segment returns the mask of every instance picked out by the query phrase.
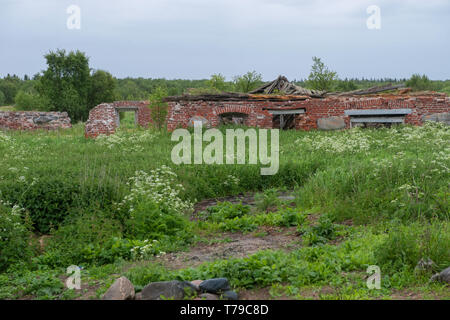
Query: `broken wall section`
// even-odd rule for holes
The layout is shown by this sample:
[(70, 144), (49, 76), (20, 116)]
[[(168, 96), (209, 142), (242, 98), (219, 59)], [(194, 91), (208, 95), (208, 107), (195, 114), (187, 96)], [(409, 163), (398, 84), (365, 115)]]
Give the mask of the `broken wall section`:
[(114, 134), (117, 129), (120, 122), (119, 115), (120, 111), (135, 111), (137, 115), (136, 114), (137, 125), (144, 127), (148, 127), (152, 122), (150, 110), (148, 107), (149, 101), (117, 101), (112, 103), (104, 103), (95, 107), (90, 111), (88, 119), (85, 126), (85, 138), (94, 138), (102, 134), (107, 135)]
[(71, 128), (71, 120), (66, 112), (48, 112), (26, 111), (2, 111), (0, 114), (0, 129), (23, 130), (31, 130), (42, 129), (51, 130)]

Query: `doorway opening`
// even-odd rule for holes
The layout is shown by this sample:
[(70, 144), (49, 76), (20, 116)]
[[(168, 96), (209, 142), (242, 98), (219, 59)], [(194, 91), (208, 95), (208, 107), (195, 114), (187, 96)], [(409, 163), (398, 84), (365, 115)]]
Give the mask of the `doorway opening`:
[(116, 109), (116, 122), (117, 128), (133, 128), (137, 126), (138, 122), (138, 108), (136, 107), (119, 107), (117, 108)]

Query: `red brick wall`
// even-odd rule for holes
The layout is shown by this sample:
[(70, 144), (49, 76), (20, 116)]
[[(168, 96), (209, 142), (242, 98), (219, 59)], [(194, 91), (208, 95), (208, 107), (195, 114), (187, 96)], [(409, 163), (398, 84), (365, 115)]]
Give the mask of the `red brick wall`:
[(138, 124), (139, 126), (146, 127), (152, 122), (151, 117), (150, 110), (148, 107), (148, 101), (119, 101), (112, 103), (106, 103), (98, 105), (90, 111), (88, 119), (85, 126), (85, 136), (94, 138), (101, 134), (105, 134), (107, 135), (115, 133), (117, 126), (117, 119), (118, 115), (116, 111), (122, 108), (137, 108)]
[(4, 112), (0, 112), (0, 128), (6, 129), (21, 130), (29, 130), (42, 129), (51, 130), (60, 129), (71, 128), (71, 120), (66, 112), (46, 112), (26, 111), (14, 112), (6, 111)]
[[(168, 101), (169, 110), (167, 120), (167, 127), (170, 132), (179, 127), (187, 127), (191, 118), (196, 117), (204, 117), (208, 122), (208, 126), (214, 127), (220, 124), (220, 115), (224, 113), (242, 113), (247, 115), (245, 125), (263, 128), (272, 128), (273, 117), (266, 109), (293, 109), (304, 108), (306, 112), (296, 116), (295, 124), (297, 129), (308, 130), (317, 129), (317, 119), (339, 116), (344, 118), (347, 128), (350, 127), (350, 120), (343, 111), (351, 109), (389, 109), (410, 108), (413, 112), (405, 117), (405, 122), (416, 125), (422, 124), (422, 116), (437, 113), (450, 112), (450, 98), (444, 94), (434, 94), (423, 95), (384, 95), (368, 97), (333, 97), (321, 99), (311, 99), (292, 101), (283, 99), (277, 100), (265, 100), (219, 101), (207, 101), (203, 100), (193, 101), (184, 100), (178, 101)], [(147, 106), (149, 101), (117, 101), (119, 102), (101, 104), (90, 111), (89, 119), (86, 123), (85, 132), (86, 137), (95, 137), (101, 134), (113, 134), (117, 128), (116, 121), (117, 114), (115, 109), (134, 107), (138, 109), (138, 122), (140, 126), (146, 127), (152, 122), (150, 112)]]
[(333, 97), (321, 99), (310, 99), (299, 101), (288, 101), (284, 100), (276, 101), (261, 100), (229, 101), (169, 101), (169, 112), (167, 120), (167, 127), (170, 132), (178, 127), (187, 127), (190, 119), (195, 116), (200, 116), (206, 118), (212, 127), (217, 126), (220, 120), (220, 114), (231, 112), (243, 113), (247, 115), (246, 125), (267, 128), (272, 128), (272, 115), (265, 109), (291, 109), (304, 108), (306, 112), (296, 116), (296, 128), (304, 130), (317, 129), (317, 119), (335, 116), (340, 116), (344, 118), (348, 129), (350, 125), (350, 119), (343, 111), (351, 109), (392, 109), (411, 108), (413, 112), (405, 117), (405, 122), (416, 125), (422, 124), (422, 117), (427, 114), (450, 112), (450, 98), (444, 94), (437, 94), (396, 96), (391, 95), (368, 97)]

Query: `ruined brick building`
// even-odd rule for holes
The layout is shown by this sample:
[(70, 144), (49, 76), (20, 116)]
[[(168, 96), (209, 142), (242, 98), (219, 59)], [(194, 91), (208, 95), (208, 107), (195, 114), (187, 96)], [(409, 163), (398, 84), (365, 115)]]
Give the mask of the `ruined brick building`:
[[(286, 78), (281, 77), (248, 94), (227, 93), (212, 95), (185, 95), (166, 98), (169, 108), (167, 119), (167, 127), (170, 132), (179, 127), (188, 127), (195, 121), (202, 121), (205, 127), (213, 127), (223, 124), (232, 123), (263, 128), (297, 129), (302, 130), (320, 129), (327, 130), (350, 128), (354, 126), (375, 126), (402, 123), (420, 125), (427, 120), (450, 123), (450, 98), (446, 94), (433, 92), (411, 93), (406, 89), (396, 87), (381, 87), (344, 93), (328, 94), (299, 87), (288, 82)], [(147, 101), (127, 101), (100, 105), (92, 109), (86, 127), (86, 137), (94, 137), (100, 134), (114, 133), (119, 124), (119, 111), (135, 110), (137, 124), (147, 127), (151, 120)], [(389, 89), (389, 93), (380, 93)]]

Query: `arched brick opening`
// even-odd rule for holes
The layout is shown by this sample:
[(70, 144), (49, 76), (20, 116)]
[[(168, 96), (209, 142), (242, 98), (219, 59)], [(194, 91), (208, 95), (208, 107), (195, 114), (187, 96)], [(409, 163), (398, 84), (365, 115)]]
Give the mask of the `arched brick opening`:
[(213, 113), (217, 116), (216, 123), (219, 124), (230, 124), (232, 123), (237, 124), (241, 124), (246, 126), (250, 126), (254, 121), (255, 116), (253, 109), (247, 106), (230, 106), (218, 107), (214, 108)]

